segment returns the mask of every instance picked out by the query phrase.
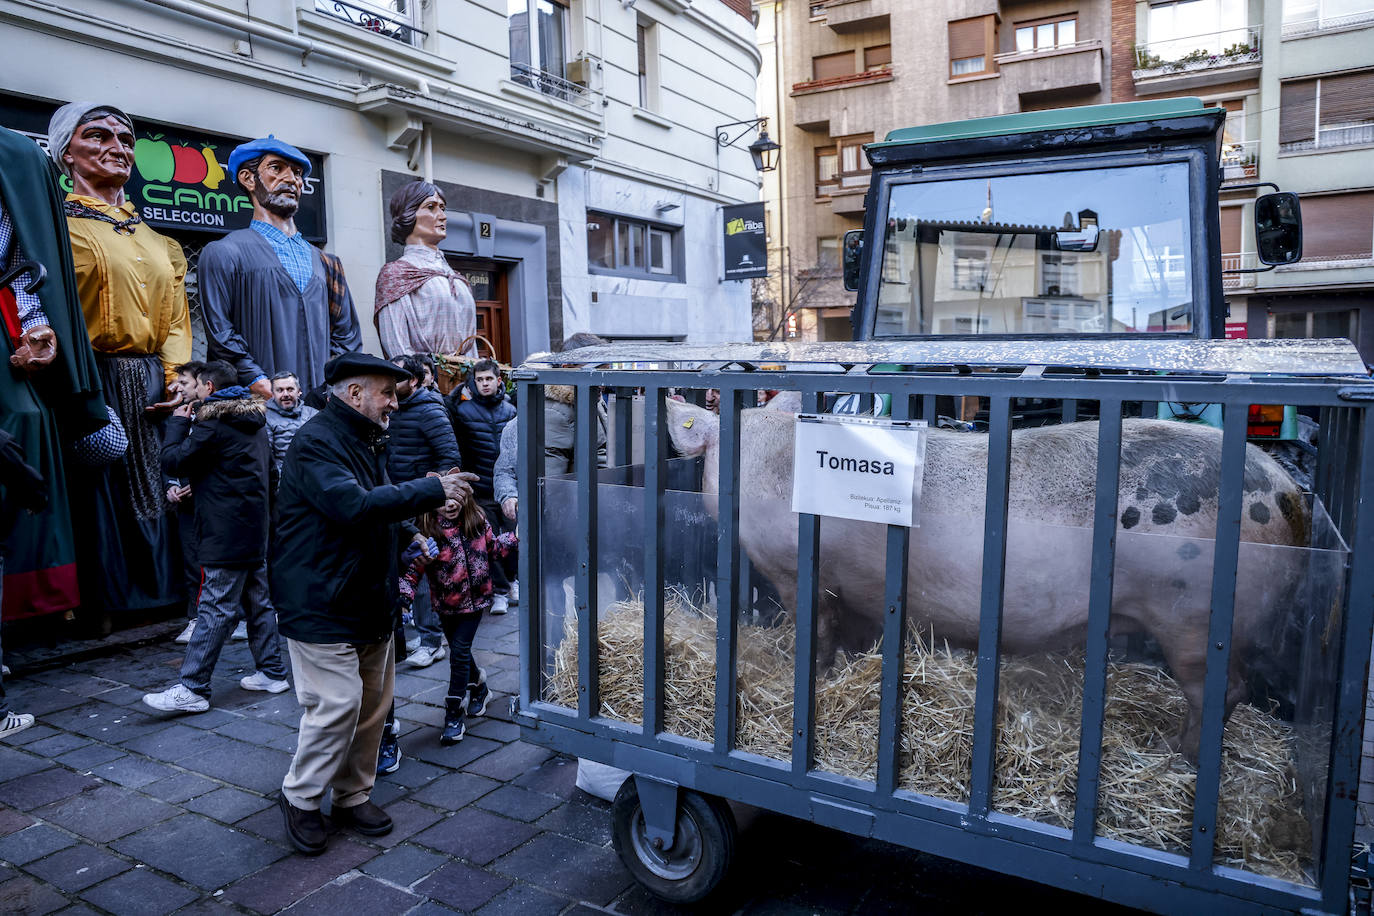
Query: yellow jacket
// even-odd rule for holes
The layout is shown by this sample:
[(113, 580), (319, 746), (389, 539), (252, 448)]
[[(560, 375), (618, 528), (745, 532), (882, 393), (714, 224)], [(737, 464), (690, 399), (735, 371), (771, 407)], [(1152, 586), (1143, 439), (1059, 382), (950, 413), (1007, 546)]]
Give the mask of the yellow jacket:
[[(142, 224), (135, 225), (133, 235), (117, 233), (111, 224), (95, 219), (67, 218), (78, 288), (91, 345), (99, 353), (159, 356), (168, 383), (175, 378), (174, 367), (190, 360), (192, 343), (185, 280), (188, 265), (180, 244)], [(70, 194), (66, 197), (123, 221), (137, 211), (131, 200), (117, 209), (96, 198)]]

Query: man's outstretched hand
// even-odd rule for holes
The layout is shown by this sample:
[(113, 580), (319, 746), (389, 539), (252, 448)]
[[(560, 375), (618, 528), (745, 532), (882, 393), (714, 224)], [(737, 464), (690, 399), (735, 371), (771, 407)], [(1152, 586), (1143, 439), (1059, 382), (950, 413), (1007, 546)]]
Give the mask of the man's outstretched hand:
[(10, 359), (12, 365), (28, 373), (38, 372), (52, 363), (57, 353), (57, 339), (52, 329), (46, 325), (36, 325), (21, 334), (19, 343)]
[(457, 502), (459, 507), (471, 499), (472, 491), (472, 484), (478, 480), (478, 476), (472, 473), (459, 471), (455, 469), (439, 478), (447, 501)]

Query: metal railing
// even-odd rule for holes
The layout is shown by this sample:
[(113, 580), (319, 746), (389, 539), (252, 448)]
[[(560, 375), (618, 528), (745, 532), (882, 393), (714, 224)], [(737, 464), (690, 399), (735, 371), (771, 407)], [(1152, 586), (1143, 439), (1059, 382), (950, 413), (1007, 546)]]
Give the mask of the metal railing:
[(1257, 24), (1193, 36), (1189, 36), (1136, 45), (1134, 49), (1136, 66), (1132, 77), (1137, 80), (1145, 78), (1257, 63), (1262, 59), (1260, 48), (1262, 25)]
[(1284, 39), (1301, 36), (1323, 31), (1346, 28), (1366, 24), (1374, 24), (1374, 8), (1339, 16), (1323, 17), (1283, 22), (1281, 35)]
[(1223, 273), (1223, 289), (1234, 289), (1254, 285), (1253, 274), (1226, 274), (1225, 271), (1234, 270), (1254, 269), (1260, 266), (1256, 252), (1249, 251), (1225, 254), (1221, 255), (1221, 266)]
[(1221, 155), (1222, 180), (1255, 179), (1258, 174), (1259, 140), (1252, 140), (1232, 143), (1223, 143)]
[(429, 33), (416, 27), (410, 17), (419, 10), (412, 11), (411, 0), (393, 0), (362, 6), (340, 0), (315, 0), (316, 11), (374, 33), (416, 47), (422, 46)]
[(537, 90), (543, 94), (580, 107), (588, 107), (592, 101), (587, 87), (559, 76), (523, 63), (511, 61), (511, 79), (515, 82)]
[(1281, 143), (1279, 151), (1284, 153), (1374, 144), (1374, 122), (1369, 123), (1349, 124), (1317, 128), (1315, 138)]

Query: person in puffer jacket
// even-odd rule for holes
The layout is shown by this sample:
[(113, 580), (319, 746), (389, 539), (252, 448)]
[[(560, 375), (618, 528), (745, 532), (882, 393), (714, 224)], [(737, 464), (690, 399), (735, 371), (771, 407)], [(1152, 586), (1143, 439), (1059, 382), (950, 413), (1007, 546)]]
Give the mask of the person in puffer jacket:
[[(479, 477), (472, 490), (493, 530), (498, 533), (514, 531), (514, 522), (504, 516), (494, 497), (493, 480), (503, 429), (516, 417), (516, 409), (507, 397), (498, 364), (489, 358), (474, 363), (465, 382), (451, 393), (447, 399), (461, 453), (466, 457), (465, 469)], [(490, 570), (494, 591), (491, 613), (498, 615), (508, 612), (510, 580), (516, 575), (511, 557), (492, 564)]]
[(279, 475), (289, 445), (297, 431), (310, 419), (318, 413), (317, 409), (302, 402), (299, 380), (292, 372), (282, 371), (273, 376), (271, 380), (273, 398), (266, 402), (267, 431), (276, 470)]

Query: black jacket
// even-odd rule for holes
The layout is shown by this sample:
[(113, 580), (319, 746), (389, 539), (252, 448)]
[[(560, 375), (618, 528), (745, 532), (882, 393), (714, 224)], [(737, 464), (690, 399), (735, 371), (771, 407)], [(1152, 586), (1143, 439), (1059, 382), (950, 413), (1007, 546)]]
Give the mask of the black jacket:
[(501, 436), (505, 426), (516, 416), (516, 409), (506, 396), (503, 388), (490, 397), (484, 397), (477, 392), (473, 379), (469, 377), (467, 381), (449, 395), (448, 402), (460, 450), (465, 459), (464, 470), (478, 475), (479, 479), (473, 486), (474, 492), (479, 498), (489, 500), (493, 498), (493, 478), (495, 465), (500, 453)]
[(399, 618), (397, 557), (400, 545), (400, 522), (444, 503), (444, 494), (438, 478), (425, 478), (392, 485), (386, 473), (387, 434), (378, 426), (336, 398), (331, 398), (325, 408), (298, 431), (284, 461), (277, 499), (277, 519), (271, 575), (272, 595), (282, 636), (308, 643), (376, 644), (389, 638)]
[(255, 569), (265, 561), (269, 530), (269, 494), (274, 472), (265, 425), (265, 405), (261, 398), (233, 398), (208, 401), (198, 409), (194, 424), (187, 418), (172, 416), (166, 422), (161, 463), (166, 474), (186, 481), (192, 486), (196, 536), (199, 542), (199, 561), (202, 566)]
[(399, 403), (399, 409), (391, 416), (387, 452), (387, 466), (391, 481), (402, 482), (423, 477), (430, 471), (442, 473), (460, 465), (460, 454), (454, 431), (441, 397), (430, 389), (418, 388), (410, 397)]

